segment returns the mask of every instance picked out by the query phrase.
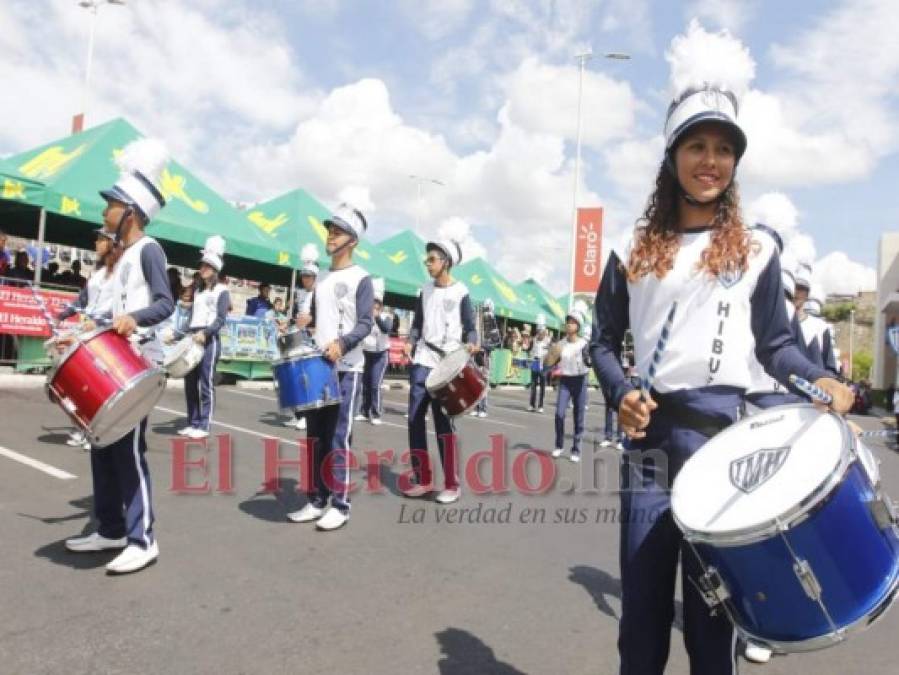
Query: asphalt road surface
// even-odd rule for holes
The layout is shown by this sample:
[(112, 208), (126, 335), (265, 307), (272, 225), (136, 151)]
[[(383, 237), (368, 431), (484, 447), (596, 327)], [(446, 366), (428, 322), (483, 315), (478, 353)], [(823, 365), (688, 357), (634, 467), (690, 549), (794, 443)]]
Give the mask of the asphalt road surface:
[[(394, 673), (488, 674), (611, 674), (617, 672), (616, 637), (620, 603), (616, 498), (618, 452), (593, 446), (603, 415), (600, 393), (591, 391), (585, 459), (580, 465), (558, 459), (554, 487), (541, 494), (526, 494), (520, 487), (536, 486), (548, 461), (526, 450), (553, 448), (552, 392), (543, 415), (526, 412), (524, 391), (492, 392), (488, 419), (462, 418), (458, 426), (464, 458), (491, 448), (491, 434), (505, 437), (507, 492), (477, 495), (468, 483), (461, 501), (452, 507), (403, 499), (396, 489), (409, 464), (386, 461), (387, 450), (406, 450), (405, 390), (388, 391), (383, 426), (355, 423), (354, 451), (384, 453), (383, 466), (353, 473), (362, 488), (354, 494), (351, 520), (344, 529), (327, 534), (287, 521), (284, 514), (305, 502), (296, 491), (298, 472), (285, 467), (278, 493), (266, 489), (264, 438), (280, 437), (282, 458), (297, 457), (296, 432), (282, 426), (272, 391), (219, 386), (213, 433), (229, 435), (233, 452), (232, 493), (220, 493), (218, 450), (206, 454), (210, 494), (185, 494), (174, 491), (172, 434), (183, 425), (184, 391), (170, 387), (151, 416), (148, 459), (153, 479), (160, 558), (156, 565), (132, 576), (108, 577), (103, 567), (114, 555), (70, 554), (62, 544), (67, 537), (91, 531), (91, 485), (88, 453), (64, 445), (68, 422), (37, 387), (0, 390), (0, 673), (336, 673), (372, 675)], [(769, 675), (895, 675), (899, 670), (894, 640), (899, 633), (899, 610), (894, 610), (867, 631), (830, 650), (775, 658), (765, 667), (741, 663), (741, 671)], [(887, 488), (899, 497), (899, 455), (882, 441), (872, 441)], [(674, 628), (668, 673), (688, 673), (680, 630)], [(201, 469), (193, 468), (186, 475), (193, 485), (204, 482)], [(880, 428), (875, 418), (857, 418), (865, 429)], [(194, 446), (190, 460), (204, 455)], [(368, 477), (379, 489), (365, 488)]]

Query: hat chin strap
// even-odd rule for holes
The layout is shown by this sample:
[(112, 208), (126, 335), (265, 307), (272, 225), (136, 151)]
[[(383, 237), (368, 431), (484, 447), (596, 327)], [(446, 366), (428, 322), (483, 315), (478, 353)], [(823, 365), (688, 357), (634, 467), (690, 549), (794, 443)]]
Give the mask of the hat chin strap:
[(340, 253), (352, 244), (358, 242), (358, 237), (352, 236), (349, 240), (335, 249), (330, 255), (332, 257)]
[(133, 208), (129, 206), (124, 209), (120, 218), (116, 229), (115, 238), (115, 244), (117, 245), (124, 242), (121, 241), (123, 236), (122, 232), (125, 225), (125, 222), (129, 216), (133, 214)]

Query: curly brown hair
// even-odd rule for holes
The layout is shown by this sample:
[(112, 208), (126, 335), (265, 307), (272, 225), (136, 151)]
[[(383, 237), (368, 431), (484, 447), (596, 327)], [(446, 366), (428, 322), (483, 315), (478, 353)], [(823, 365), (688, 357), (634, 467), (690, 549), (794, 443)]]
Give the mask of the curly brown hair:
[[(637, 231), (626, 269), (628, 281), (634, 282), (651, 272), (661, 280), (673, 267), (675, 257), (679, 248), (682, 233), (679, 227), (679, 216), (681, 187), (664, 161), (660, 166), (656, 179), (656, 187), (641, 218), (637, 222)], [(697, 267), (714, 277), (727, 272), (746, 271), (751, 250), (751, 235), (744, 225), (741, 214), (739, 194), (736, 182), (732, 182), (718, 200), (716, 213), (711, 225), (714, 229), (708, 246), (702, 253)]]

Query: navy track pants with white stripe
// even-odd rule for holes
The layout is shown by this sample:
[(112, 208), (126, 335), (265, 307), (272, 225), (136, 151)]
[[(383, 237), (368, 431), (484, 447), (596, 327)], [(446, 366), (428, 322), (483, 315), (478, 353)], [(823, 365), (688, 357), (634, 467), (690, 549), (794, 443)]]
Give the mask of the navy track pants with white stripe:
[(98, 533), (103, 536), (114, 539), (127, 537), (129, 544), (133, 543), (147, 549), (154, 540), (153, 526), (154, 520), (151, 479), (145, 457), (147, 447), (145, 437), (148, 418), (144, 418), (136, 428), (109, 446), (90, 450), (94, 498), (94, 512), (99, 524)]
[[(668, 660), (678, 562), (682, 565), (684, 640), (689, 657), (691, 675), (729, 675), (736, 672), (736, 632), (720, 608), (713, 614), (694, 586), (701, 573), (700, 565), (671, 517), (670, 486), (683, 464), (708, 440), (706, 436), (679, 423), (661, 405), (652, 414), (646, 438), (630, 442), (621, 463), (621, 505), (620, 558), (622, 585), (622, 613), (620, 621), (618, 646), (621, 659), (620, 675), (663, 675)], [(700, 391), (682, 390), (687, 405), (721, 419), (734, 421), (740, 401), (739, 396), (702, 397)]]
[(215, 403), (215, 387), (214, 382), (215, 370), (220, 354), (220, 341), (217, 335), (207, 338), (204, 348), (204, 354), (200, 363), (184, 377), (184, 384), (188, 421), (190, 427), (209, 432)]
[(361, 373), (357, 372), (338, 372), (341, 401), (339, 405), (333, 405), (307, 411), (307, 439), (313, 446), (314, 490), (308, 496), (311, 503), (322, 509), (330, 501), (332, 506), (345, 512), (350, 510), (349, 477), (349, 455), (351, 451), (353, 419), (356, 413), (357, 394), (361, 383)]

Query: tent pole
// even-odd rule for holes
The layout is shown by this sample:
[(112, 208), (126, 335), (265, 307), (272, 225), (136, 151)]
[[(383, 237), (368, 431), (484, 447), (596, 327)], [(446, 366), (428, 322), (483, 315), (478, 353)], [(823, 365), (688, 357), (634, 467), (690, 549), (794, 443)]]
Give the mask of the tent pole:
[(39, 219), (38, 238), (34, 277), (34, 282), (35, 286), (40, 286), (41, 282), (44, 244), (46, 221), (46, 209), (42, 207), (39, 213)]
[(296, 280), (296, 268), (292, 268), (291, 281), (289, 290), (287, 310), (287, 315), (290, 316), (293, 310), (294, 300), (294, 296)]

